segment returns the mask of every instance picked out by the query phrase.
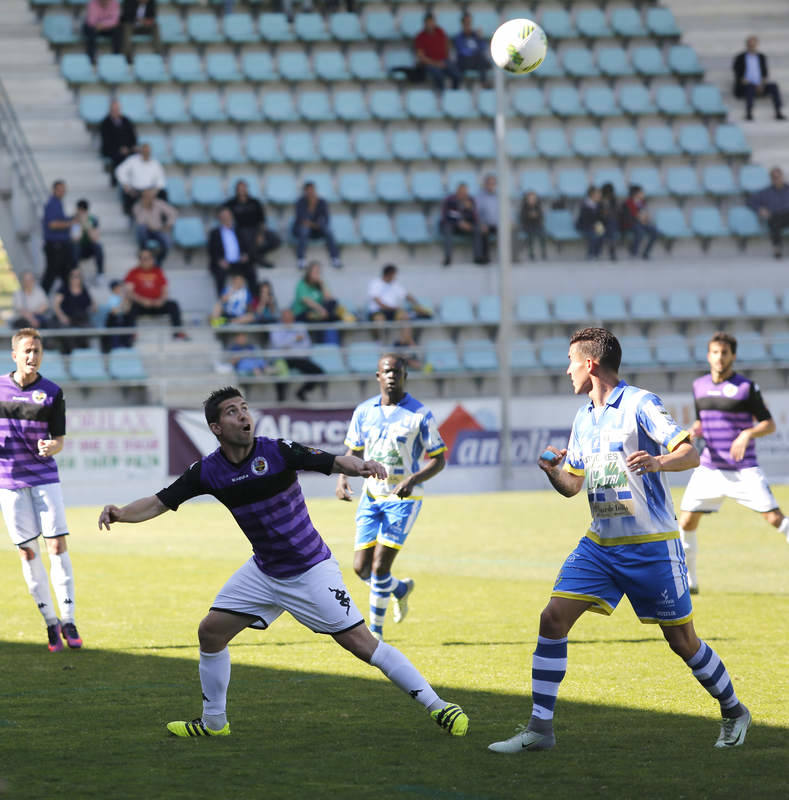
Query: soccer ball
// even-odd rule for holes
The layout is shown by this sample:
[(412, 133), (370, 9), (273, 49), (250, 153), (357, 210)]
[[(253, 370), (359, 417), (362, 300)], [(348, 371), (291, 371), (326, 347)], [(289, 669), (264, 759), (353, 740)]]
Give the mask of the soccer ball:
[(531, 20), (527, 19), (513, 19), (502, 24), (494, 33), (490, 45), (492, 60), (501, 69), (517, 74), (528, 73), (538, 68), (545, 58), (547, 51), (547, 38), (541, 27)]

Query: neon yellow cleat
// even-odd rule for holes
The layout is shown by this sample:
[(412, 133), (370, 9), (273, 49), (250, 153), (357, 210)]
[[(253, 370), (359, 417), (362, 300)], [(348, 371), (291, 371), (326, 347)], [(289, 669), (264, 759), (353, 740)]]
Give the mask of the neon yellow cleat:
[(229, 722), (221, 729), (216, 731), (206, 727), (202, 719), (198, 718), (189, 722), (181, 721), (174, 721), (167, 724), (167, 729), (170, 734), (179, 737), (185, 738), (207, 736), (228, 736), (231, 732)]
[(469, 718), (458, 705), (449, 703), (442, 708), (431, 712), (430, 716), (439, 726), (453, 736), (466, 736), (469, 725)]

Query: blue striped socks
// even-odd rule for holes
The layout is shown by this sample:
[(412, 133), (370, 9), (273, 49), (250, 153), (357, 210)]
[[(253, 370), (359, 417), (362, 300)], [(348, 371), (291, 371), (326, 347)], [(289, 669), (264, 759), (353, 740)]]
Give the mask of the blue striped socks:
[(536, 718), (540, 720), (553, 720), (554, 710), (560, 684), (566, 674), (567, 658), (567, 636), (560, 639), (551, 639), (538, 635), (538, 643), (533, 655), (532, 670), (532, 696), (533, 702), (532, 719)]
[[(731, 680), (725, 666), (716, 652), (703, 641), (699, 640), (701, 644), (699, 649), (694, 656), (686, 661), (698, 681), (709, 693), (713, 697), (719, 701), (722, 711), (730, 710), (738, 706), (739, 701), (734, 691)], [(722, 716), (729, 716), (725, 712)]]
[(390, 573), (384, 575), (372, 574), (370, 581), (370, 592), (369, 596), (370, 608), (370, 629), (375, 635), (382, 636), (383, 623), (390, 597), (395, 581)]

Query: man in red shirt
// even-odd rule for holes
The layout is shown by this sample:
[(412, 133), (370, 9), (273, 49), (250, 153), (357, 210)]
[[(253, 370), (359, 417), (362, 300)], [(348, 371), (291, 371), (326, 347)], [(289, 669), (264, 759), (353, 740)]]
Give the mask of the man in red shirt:
[(424, 70), (424, 74), (430, 78), (437, 90), (443, 90), (445, 76), (451, 80), (453, 89), (458, 89), (460, 80), (460, 74), (457, 67), (449, 58), (449, 40), (443, 29), (436, 24), (432, 13), (428, 12), (424, 18), (424, 28), (416, 37), (414, 43), (418, 65)]
[[(155, 261), (152, 251), (143, 248), (139, 252), (139, 264), (127, 273), (124, 280), (128, 284), (132, 302), (129, 314), (135, 323), (137, 318), (142, 315), (157, 315), (168, 314), (173, 327), (179, 328), (182, 324), (180, 307), (176, 301), (168, 298), (167, 279), (162, 269)], [(188, 338), (184, 332), (178, 330), (172, 338), (184, 339)]]
[(643, 259), (649, 259), (651, 249), (658, 235), (658, 231), (652, 222), (649, 214), (646, 209), (645, 194), (640, 185), (632, 185), (622, 209), (622, 220), (624, 232), (631, 234), (631, 242), (629, 250), (631, 256), (638, 256), (641, 240), (646, 238), (646, 245), (642, 254)]

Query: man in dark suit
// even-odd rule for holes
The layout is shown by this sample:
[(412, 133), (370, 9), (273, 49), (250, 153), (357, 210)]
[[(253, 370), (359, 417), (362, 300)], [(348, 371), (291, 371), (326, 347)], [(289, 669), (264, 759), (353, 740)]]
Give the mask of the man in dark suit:
[(328, 206), (325, 200), (318, 195), (314, 183), (310, 181), (304, 183), (302, 196), (297, 200), (295, 211), (295, 218), (292, 228), (292, 233), (297, 243), (298, 269), (304, 269), (306, 265), (305, 255), (309, 239), (323, 238), (328, 249), (332, 264), (336, 268), (340, 268), (342, 264), (338, 248), (330, 228)]
[(232, 212), (226, 207), (221, 207), (217, 213), (219, 225), (210, 232), (208, 246), (210, 263), (209, 267), (215, 281), (217, 295), (221, 297), (228, 276), (231, 270), (243, 274), (252, 297), (257, 297), (258, 291), (256, 271), (254, 265), (251, 260), (243, 237), (238, 235)]
[(130, 64), (133, 58), (133, 34), (140, 34), (151, 35), (153, 48), (155, 52), (160, 52), (160, 42), (156, 14), (156, 0), (123, 0), (121, 17), (122, 33), (122, 49)]
[(117, 182), (114, 175), (116, 167), (135, 151), (137, 143), (137, 136), (135, 127), (131, 120), (122, 114), (120, 103), (114, 99), (110, 105), (109, 113), (102, 121), (100, 126), (101, 144), (101, 155), (111, 163), (111, 171), (113, 186)]
[(769, 95), (773, 103), (777, 120), (787, 119), (782, 113), (782, 102), (779, 88), (775, 82), (768, 81), (768, 68), (766, 56), (758, 51), (758, 40), (756, 36), (751, 36), (746, 39), (746, 51), (742, 52), (735, 57), (733, 64), (733, 69), (735, 77), (734, 92), (736, 97), (745, 99), (746, 105), (746, 120), (753, 120), (752, 111), (754, 101), (757, 96)]

